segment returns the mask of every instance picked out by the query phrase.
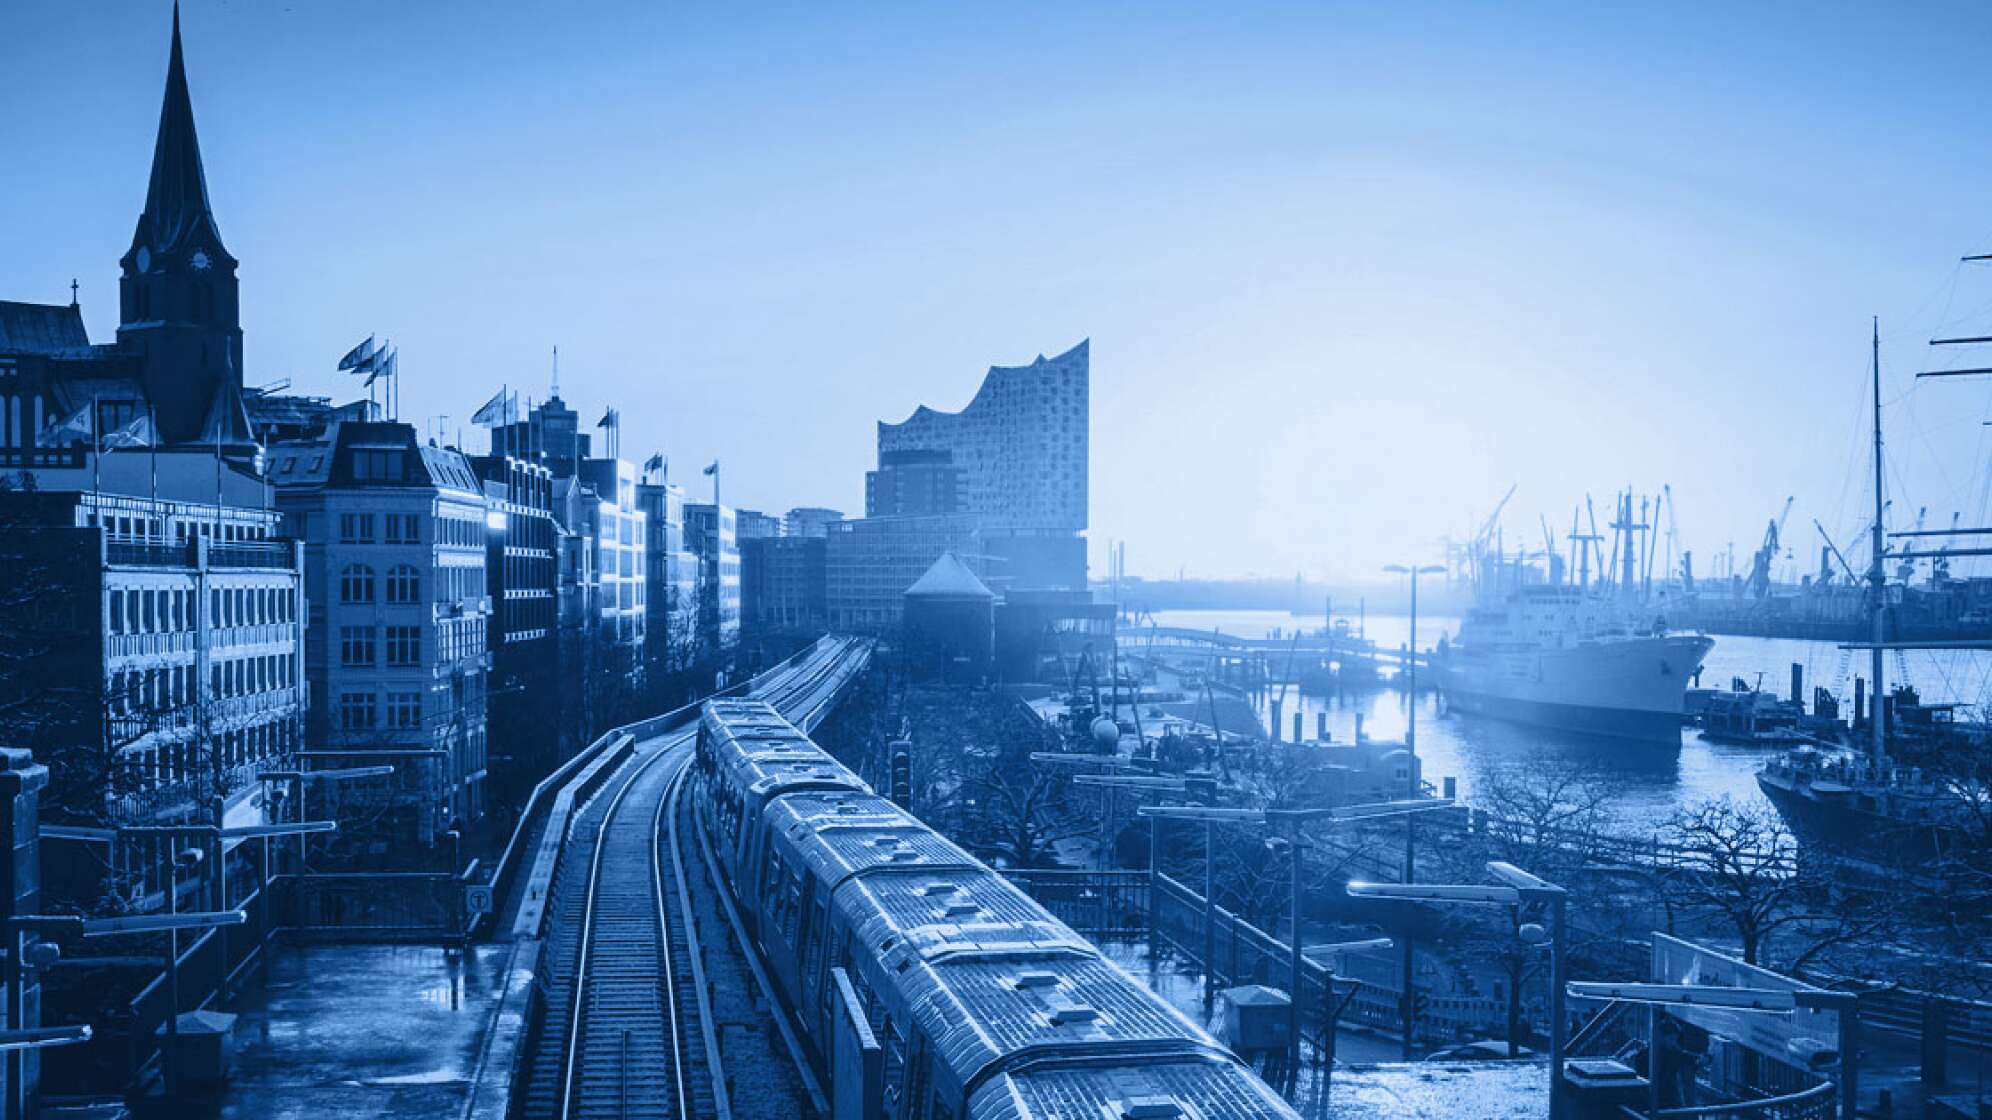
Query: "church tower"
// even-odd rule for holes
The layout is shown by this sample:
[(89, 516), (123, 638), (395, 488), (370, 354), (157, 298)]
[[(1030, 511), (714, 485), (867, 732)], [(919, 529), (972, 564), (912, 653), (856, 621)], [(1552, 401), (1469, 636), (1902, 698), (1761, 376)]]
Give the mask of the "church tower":
[(242, 334), (239, 324), (237, 261), (225, 250), (210, 206), (184, 65), (177, 3), (174, 10), (170, 60), (148, 191), (130, 249), (122, 258), (120, 348), (140, 358), (145, 388), (165, 443), (216, 439), (215, 424), (224, 443), (235, 445), (249, 436), (240, 398), (242, 383)]

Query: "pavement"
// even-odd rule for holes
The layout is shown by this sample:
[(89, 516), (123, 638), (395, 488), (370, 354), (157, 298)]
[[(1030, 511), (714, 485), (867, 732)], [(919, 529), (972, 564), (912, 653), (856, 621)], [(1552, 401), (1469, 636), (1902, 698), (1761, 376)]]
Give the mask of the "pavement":
[(226, 1010), (240, 1015), (233, 1032), (235, 1050), (231, 1077), (218, 1092), (172, 1107), (156, 1097), (139, 1103), (137, 1120), (250, 1120), (334, 1120), (389, 1116), (456, 1117), (463, 1113), (480, 1070), (486, 1034), (496, 1013), (511, 944), (472, 945), (464, 954), (418, 945), (363, 945), (285, 946), (273, 945), (267, 979)]

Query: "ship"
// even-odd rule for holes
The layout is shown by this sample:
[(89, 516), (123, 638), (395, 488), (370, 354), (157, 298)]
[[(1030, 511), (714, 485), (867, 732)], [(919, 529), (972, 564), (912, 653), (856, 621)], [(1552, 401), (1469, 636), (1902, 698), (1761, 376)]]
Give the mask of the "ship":
[(1678, 745), (1683, 730), (1686, 692), (1714, 643), (1707, 635), (1671, 632), (1662, 618), (1645, 618), (1634, 605), (1615, 596), (1560, 582), (1518, 585), (1470, 610), (1462, 620), (1457, 640), (1441, 641), (1433, 657), (1442, 690), (1452, 711), (1569, 731)]
[[(1988, 529), (1885, 531), (1884, 469), (1878, 322), (1871, 341), (1873, 513), (1864, 605), (1871, 640), (1841, 647), (1869, 652), (1871, 711), (1865, 712), (1857, 679), (1851, 731), (1866, 738), (1843, 751), (1798, 747), (1772, 758), (1755, 776), (1760, 789), (1797, 837), (1854, 859), (1926, 865), (1992, 841), (1992, 825), (1982, 812), (1987, 776), (1970, 761), (1982, 757), (1992, 730), (1981, 720), (1956, 720), (1955, 704), (1924, 704), (1914, 689), (1902, 683), (1885, 690), (1883, 651), (1913, 649), (1992, 649), (1987, 641), (1907, 641), (1890, 635), (1891, 587), (1887, 580), (1887, 563), (1948, 558), (1946, 548), (1931, 549), (1925, 539), (1987, 535)], [(1888, 535), (1904, 540), (1893, 550), (1887, 546)]]

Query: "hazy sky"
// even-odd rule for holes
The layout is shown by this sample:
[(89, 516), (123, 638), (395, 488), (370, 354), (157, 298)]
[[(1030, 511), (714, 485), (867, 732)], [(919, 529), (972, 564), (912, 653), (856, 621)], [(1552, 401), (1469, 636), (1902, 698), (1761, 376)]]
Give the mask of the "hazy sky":
[[(1932, 333), (1992, 334), (1992, 268), (1957, 265), (1959, 255), (1992, 250), (1991, 7), (1646, 5), (806, 5), (188, 2), (184, 15), (191, 83), (218, 223), (241, 268), (248, 380), (346, 396), (336, 357), (371, 331), (400, 344), (406, 418), (449, 414), (451, 432), (503, 381), (542, 397), (558, 343), (564, 394), (591, 422), (609, 402), (623, 409), (627, 458), (661, 447), (692, 494), (707, 492), (696, 468), (720, 456), (728, 500), (775, 510), (821, 503), (860, 513), (877, 420), (965, 404), (985, 370), (1093, 340), (1092, 552), (1125, 538), (1133, 572), (1368, 574), (1386, 560), (1425, 556), (1519, 482), (1506, 539), (1538, 541), (1541, 512), (1563, 533), (1582, 494), (1672, 483), (1684, 546), (1748, 551), (1788, 494), (1799, 498), (1786, 534), (1810, 568), (1816, 515), (1844, 539), (1860, 527), (1868, 315), (1880, 314), (1898, 504), (1985, 523), (1990, 382), (1911, 383), (1928, 363), (1992, 365), (1925, 346)], [(75, 275), (93, 337), (113, 337), (116, 266), (141, 205), (167, 54), (169, 4), (8, 0), (0, 16), (0, 298), (62, 302)]]

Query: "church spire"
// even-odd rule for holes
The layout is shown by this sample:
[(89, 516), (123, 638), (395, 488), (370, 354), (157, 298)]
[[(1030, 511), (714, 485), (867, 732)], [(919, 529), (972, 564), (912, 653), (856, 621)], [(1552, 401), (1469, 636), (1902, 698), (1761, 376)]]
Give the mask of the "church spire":
[(159, 255), (186, 249), (197, 234), (206, 233), (198, 239), (220, 251), (220, 239), (210, 206), (184, 63), (180, 29), (179, 5), (174, 6), (170, 61), (146, 200), (134, 240)]

